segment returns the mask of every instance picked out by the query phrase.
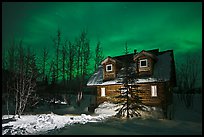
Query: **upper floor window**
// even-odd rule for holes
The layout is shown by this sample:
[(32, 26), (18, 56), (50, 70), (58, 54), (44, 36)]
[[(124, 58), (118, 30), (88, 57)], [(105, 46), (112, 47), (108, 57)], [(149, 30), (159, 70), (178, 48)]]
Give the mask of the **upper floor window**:
[(112, 71), (112, 64), (108, 64), (107, 66), (106, 64), (106, 72), (108, 72)]
[(147, 67), (147, 59), (143, 59), (141, 60), (140, 61), (140, 67)]

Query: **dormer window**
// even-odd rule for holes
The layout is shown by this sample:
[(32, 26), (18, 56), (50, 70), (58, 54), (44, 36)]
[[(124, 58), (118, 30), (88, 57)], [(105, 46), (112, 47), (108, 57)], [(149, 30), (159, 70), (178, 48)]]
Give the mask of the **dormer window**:
[(140, 67), (147, 67), (147, 59), (143, 59), (141, 60), (140, 61)]
[(112, 71), (112, 64), (108, 64), (107, 66), (106, 64), (106, 72), (108, 72)]

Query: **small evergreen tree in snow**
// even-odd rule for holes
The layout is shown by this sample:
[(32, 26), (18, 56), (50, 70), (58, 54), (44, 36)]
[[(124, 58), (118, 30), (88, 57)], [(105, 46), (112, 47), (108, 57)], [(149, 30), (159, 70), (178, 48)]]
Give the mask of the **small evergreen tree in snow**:
[[(138, 87), (139, 86), (134, 84), (134, 80), (136, 76), (135, 77), (134, 71), (130, 65), (129, 66), (128, 61), (126, 61), (124, 66), (123, 77), (124, 75), (123, 82), (123, 88), (120, 88), (120, 90), (121, 94), (118, 96), (116, 97), (121, 99), (122, 100), (117, 102), (120, 103), (122, 103), (122, 107), (116, 110), (118, 113), (117, 112), (116, 117), (128, 117), (126, 118), (134, 117), (138, 117), (142, 115), (139, 112), (139, 110), (143, 110), (143, 107), (141, 103), (141, 100), (137, 93), (139, 92)], [(129, 54), (128, 53), (128, 48), (127, 43), (126, 41), (125, 48), (125, 55)]]
[(143, 110), (143, 106), (141, 102), (141, 98), (138, 95), (139, 90), (138, 87), (140, 86), (133, 84), (134, 80), (132, 79), (131, 72), (129, 73), (125, 73), (129, 75), (126, 75), (123, 81), (124, 85), (120, 90), (121, 94), (118, 96), (116, 97), (120, 99), (121, 100), (116, 103), (121, 103), (122, 105), (123, 106), (115, 111), (117, 111), (119, 112), (115, 115), (118, 117), (126, 117), (128, 118), (133, 117), (137, 117), (141, 116), (141, 115), (139, 111)]

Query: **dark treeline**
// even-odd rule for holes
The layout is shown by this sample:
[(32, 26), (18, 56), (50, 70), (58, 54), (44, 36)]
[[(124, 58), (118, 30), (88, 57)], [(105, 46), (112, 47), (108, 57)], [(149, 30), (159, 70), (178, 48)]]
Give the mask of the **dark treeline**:
[(189, 53), (184, 56), (184, 61), (182, 62), (178, 62), (176, 65), (176, 75), (177, 87), (175, 90), (175, 91), (178, 95), (179, 99), (183, 102), (187, 108), (193, 107), (193, 100), (195, 93), (201, 93), (202, 95), (202, 85), (199, 85), (198, 83), (203, 80), (198, 78), (201, 77), (202, 73), (202, 67), (198, 65), (201, 64), (202, 58), (198, 55), (194, 56), (196, 55)]
[[(52, 39), (52, 45), (50, 45), (50, 48), (42, 47), (41, 54), (37, 56), (34, 50), (30, 48), (25, 48), (23, 40), (17, 41), (13, 39), (10, 43), (9, 48), (4, 52), (2, 60), (2, 77), (3, 75), (2, 86), (3, 93), (2, 100), (2, 104), (7, 105), (8, 113), (21, 115), (27, 108), (31, 108), (35, 106), (39, 102), (40, 98), (49, 98), (53, 100), (53, 103), (60, 96), (63, 94), (75, 94), (81, 95), (88, 91), (93, 92), (86, 88), (86, 83), (91, 73), (97, 69), (97, 67), (103, 58), (102, 48), (100, 46), (100, 40), (96, 44), (94, 52), (91, 52), (90, 45), (90, 39), (88, 38), (88, 34), (86, 30), (83, 30), (80, 35), (76, 37), (74, 41), (70, 41), (62, 37), (62, 33), (58, 28), (56, 35)], [(15, 112), (9, 112), (9, 107), (12, 103), (15, 108)], [(55, 51), (54, 56), (50, 54), (50, 49), (54, 47)], [(95, 65), (91, 64), (91, 59), (93, 58)]]

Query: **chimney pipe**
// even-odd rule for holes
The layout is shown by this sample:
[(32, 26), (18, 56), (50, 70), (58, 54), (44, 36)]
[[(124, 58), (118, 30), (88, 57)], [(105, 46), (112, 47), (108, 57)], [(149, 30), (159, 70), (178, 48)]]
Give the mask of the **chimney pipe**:
[(134, 51), (134, 56), (136, 54), (137, 50), (135, 48)]

